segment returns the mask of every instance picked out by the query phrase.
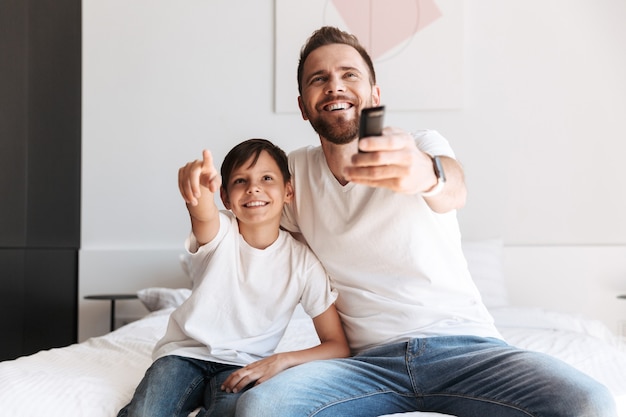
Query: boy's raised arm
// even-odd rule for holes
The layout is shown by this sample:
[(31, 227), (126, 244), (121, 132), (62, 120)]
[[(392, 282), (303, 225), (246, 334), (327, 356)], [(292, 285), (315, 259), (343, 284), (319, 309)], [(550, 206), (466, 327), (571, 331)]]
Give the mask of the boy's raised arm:
[(203, 150), (202, 160), (195, 160), (180, 168), (178, 174), (178, 181), (179, 189), (189, 211), (193, 233), (196, 238), (199, 245), (204, 245), (213, 239), (219, 230), (219, 211), (215, 201), (215, 193), (219, 191), (221, 184), (221, 177), (213, 162), (212, 153), (208, 150)]

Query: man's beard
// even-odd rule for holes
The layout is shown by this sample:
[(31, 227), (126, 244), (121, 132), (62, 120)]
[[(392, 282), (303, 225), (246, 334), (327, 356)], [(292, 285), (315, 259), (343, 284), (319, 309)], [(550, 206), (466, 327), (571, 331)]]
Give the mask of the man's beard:
[(319, 116), (314, 118), (309, 117), (309, 120), (314, 130), (322, 137), (332, 143), (339, 145), (350, 143), (358, 137), (359, 126), (359, 122), (358, 118), (353, 118), (348, 120), (341, 118), (331, 121)]

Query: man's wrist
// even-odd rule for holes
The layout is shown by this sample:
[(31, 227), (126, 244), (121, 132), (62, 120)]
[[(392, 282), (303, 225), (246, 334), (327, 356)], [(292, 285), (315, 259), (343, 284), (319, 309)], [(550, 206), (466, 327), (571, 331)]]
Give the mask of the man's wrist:
[(421, 197), (432, 197), (440, 194), (443, 190), (446, 182), (446, 178), (445, 174), (441, 160), (438, 156), (429, 156), (431, 159), (433, 164), (433, 168), (437, 181), (435, 185), (428, 190), (421, 193)]

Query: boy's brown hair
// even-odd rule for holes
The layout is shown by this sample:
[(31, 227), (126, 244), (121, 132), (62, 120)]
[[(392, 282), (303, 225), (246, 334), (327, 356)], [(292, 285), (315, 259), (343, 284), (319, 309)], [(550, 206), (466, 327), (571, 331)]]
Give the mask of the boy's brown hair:
[(221, 167), (222, 185), (223, 190), (227, 192), (231, 174), (236, 169), (240, 167), (252, 157), (253, 157), (250, 167), (255, 165), (262, 151), (266, 151), (276, 162), (282, 174), (284, 183), (287, 183), (291, 177), (288, 166), (288, 160), (287, 156), (283, 150), (268, 140), (259, 138), (253, 138), (242, 142), (231, 149), (225, 157)]

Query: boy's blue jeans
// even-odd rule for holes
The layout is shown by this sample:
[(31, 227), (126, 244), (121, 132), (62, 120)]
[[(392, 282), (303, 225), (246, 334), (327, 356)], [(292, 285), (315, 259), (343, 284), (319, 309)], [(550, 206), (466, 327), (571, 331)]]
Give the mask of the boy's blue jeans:
[(431, 411), (463, 417), (617, 417), (613, 398), (604, 386), (570, 366), (547, 355), (518, 349), (496, 339), (451, 336), (419, 339), (374, 348), (352, 358), (312, 362), (289, 369), (242, 394), (237, 403), (236, 417), (364, 417), (412, 411)]
[(149, 368), (137, 388), (131, 402), (119, 412), (118, 417), (186, 417), (197, 408), (202, 408), (196, 417), (226, 417), (234, 415), (236, 402), (241, 393), (234, 394), (221, 391), (220, 387), (224, 380), (234, 371), (240, 367), (172, 355), (159, 358)]

